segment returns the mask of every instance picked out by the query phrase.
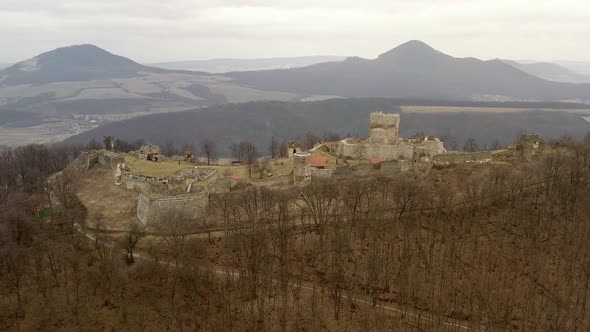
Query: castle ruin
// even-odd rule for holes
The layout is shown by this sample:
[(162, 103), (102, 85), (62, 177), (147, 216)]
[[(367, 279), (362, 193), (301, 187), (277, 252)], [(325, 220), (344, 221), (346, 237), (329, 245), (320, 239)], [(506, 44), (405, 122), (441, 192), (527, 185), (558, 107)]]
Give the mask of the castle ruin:
[(433, 136), (416, 139), (406, 139), (400, 138), (399, 132), (400, 124), (400, 115), (377, 112), (370, 115), (370, 136), (367, 138), (348, 138), (339, 142), (336, 148), (336, 155), (341, 158), (355, 159), (360, 160), (370, 159), (397, 160), (404, 160), (429, 159), (436, 155), (443, 154), (447, 152), (442, 142)]

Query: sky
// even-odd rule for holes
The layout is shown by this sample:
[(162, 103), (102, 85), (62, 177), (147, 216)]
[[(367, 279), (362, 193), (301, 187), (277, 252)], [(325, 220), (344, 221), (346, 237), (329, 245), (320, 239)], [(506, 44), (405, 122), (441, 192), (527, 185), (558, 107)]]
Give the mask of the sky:
[(420, 40), (445, 53), (458, 57), (552, 60), (590, 61), (590, 0), (533, 1), (507, 0), (225, 0), (0, 0), (0, 62), (13, 63), (59, 47), (77, 44), (94, 44), (109, 51), (144, 63), (229, 57), (234, 58), (251, 58), (314, 55), (339, 55), (372, 58), (408, 40)]

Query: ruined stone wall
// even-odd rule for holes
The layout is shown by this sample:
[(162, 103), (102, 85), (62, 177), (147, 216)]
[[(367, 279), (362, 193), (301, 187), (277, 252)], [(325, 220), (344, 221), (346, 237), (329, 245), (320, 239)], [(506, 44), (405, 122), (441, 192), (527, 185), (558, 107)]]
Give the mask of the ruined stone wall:
[(370, 135), (369, 142), (372, 144), (396, 144), (399, 139), (399, 134), (400, 114), (387, 114), (378, 112), (376, 113), (370, 113)]
[(301, 183), (307, 180), (311, 177), (311, 171), (310, 162), (311, 154), (304, 152), (302, 153), (298, 153), (294, 154), (293, 159), (294, 157), (293, 164), (293, 180), (295, 184)]
[(135, 190), (140, 192), (147, 191), (150, 189), (150, 183), (145, 181), (128, 179), (129, 178), (125, 178), (122, 182), (124, 186), (125, 189), (130, 190)]
[(384, 175), (388, 175), (395, 174), (412, 171), (413, 167), (411, 160), (392, 160), (390, 161), (386, 161), (381, 163), (380, 172)]
[(97, 152), (93, 151), (89, 152), (83, 152), (77, 157), (76, 162), (78, 166), (79, 171), (84, 172), (88, 171), (91, 167), (97, 164), (98, 164), (98, 156)]
[(342, 158), (347, 157), (349, 158), (362, 160), (374, 158), (382, 158), (386, 160), (403, 159), (411, 159), (413, 156), (414, 147), (407, 144), (386, 145), (368, 144), (352, 144), (342, 140), (338, 145), (337, 150), (337, 155)]
[(114, 169), (116, 168), (118, 163), (124, 163), (124, 157), (116, 153), (114, 153), (106, 151), (101, 151), (98, 155), (98, 163), (104, 168), (110, 169)]
[(311, 168), (311, 176), (312, 180), (319, 179), (327, 179), (332, 177), (334, 173), (334, 170), (332, 169), (320, 169), (313, 167), (315, 168)]
[(205, 215), (208, 210), (209, 200), (208, 195), (204, 193), (190, 194), (186, 194), (174, 196), (157, 196), (147, 193), (142, 193), (138, 196), (137, 215), (138, 218), (144, 225), (149, 224), (158, 223), (172, 211), (184, 214), (195, 219)]
[(416, 150), (418, 150), (422, 153), (432, 156), (446, 153), (443, 143), (437, 140), (431, 140), (418, 143), (413, 143), (406, 141), (400, 141), (398, 144), (392, 145), (368, 144), (364, 143), (356, 144), (350, 143), (346, 140), (342, 140), (338, 145), (336, 149), (336, 153), (338, 157), (342, 158), (346, 157), (359, 160), (363, 160), (375, 158), (381, 158), (385, 160), (399, 160), (397, 159), (409, 160), (413, 158)]
[(439, 166), (444, 166), (448, 165), (453, 164), (474, 163), (475, 164), (492, 162), (492, 151), (479, 151), (481, 152), (465, 153), (450, 153), (439, 155), (434, 156), (432, 159), (434, 165)]
[(274, 176), (261, 179), (254, 179), (248, 182), (252, 185), (258, 187), (284, 186), (291, 184), (292, 180), (292, 177), (288, 175), (276, 175), (278, 176)]
[(118, 163), (124, 163), (124, 157), (122, 155), (104, 150), (100, 150), (98, 151), (94, 150), (94, 151), (83, 152), (77, 157), (76, 162), (80, 171), (85, 172), (95, 166), (99, 165), (100, 167), (113, 170), (116, 169)]

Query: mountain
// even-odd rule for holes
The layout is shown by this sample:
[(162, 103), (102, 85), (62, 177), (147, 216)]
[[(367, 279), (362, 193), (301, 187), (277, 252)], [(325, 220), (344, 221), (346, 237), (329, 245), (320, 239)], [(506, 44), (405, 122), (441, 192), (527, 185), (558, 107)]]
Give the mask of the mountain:
[(533, 75), (546, 80), (559, 82), (576, 83), (590, 83), (590, 75), (585, 75), (579, 74), (560, 65), (555, 63), (544, 62), (526, 63), (522, 63), (510, 60), (499, 60), (529, 74)]
[(554, 61), (558, 64), (569, 69), (570, 70), (580, 74), (586, 75), (590, 75), (590, 62), (578, 61), (571, 61), (563, 60), (561, 61)]
[[(215, 139), (220, 153), (228, 155), (227, 147), (233, 142), (247, 140), (256, 144), (262, 154), (266, 153), (271, 137), (288, 140), (309, 132), (314, 132), (321, 136), (325, 133), (337, 133), (343, 136), (360, 136), (368, 134), (369, 113), (376, 111), (401, 113), (401, 134), (405, 137), (421, 132), (439, 136), (453, 135), (461, 147), (466, 138), (475, 138), (480, 145), (491, 144), (495, 138), (503, 144), (511, 143), (522, 130), (535, 132), (549, 138), (567, 134), (580, 139), (590, 128), (590, 124), (582, 120), (581, 115), (568, 111), (547, 111), (543, 109), (570, 108), (579, 109), (587, 106), (578, 104), (538, 103), (522, 103), (430, 101), (374, 98), (356, 98), (351, 99), (336, 99), (317, 102), (255, 102), (223, 105), (191, 111), (149, 115), (134, 119), (108, 124), (70, 138), (66, 142), (84, 144), (93, 138), (99, 141), (106, 135), (113, 135), (118, 139), (130, 142), (141, 139), (153, 144), (164, 145), (171, 142), (179, 147), (186, 143), (198, 145), (198, 141), (205, 137)], [(479, 108), (474, 112), (413, 112), (403, 107), (409, 105), (465, 107)], [(505, 112), (497, 112), (498, 107), (513, 109)]]
[(254, 59), (235, 59), (227, 58), (191, 61), (183, 61), (159, 63), (151, 64), (151, 66), (167, 69), (176, 70), (181, 70), (200, 71), (214, 73), (222, 73), (236, 71), (245, 71), (260, 70), (281, 69), (302, 67), (318, 63), (334, 61), (340, 61), (345, 59), (345, 57), (339, 56), (303, 56), (301, 57), (260, 58)]
[(140, 77), (142, 72), (167, 73), (164, 69), (142, 65), (130, 59), (113, 54), (96, 46), (87, 44), (59, 48), (42, 54), (4, 69), (0, 73), (0, 84), (10, 86), (22, 84), (30, 84), (34, 85), (70, 81), (86, 81), (119, 78)]
[(5, 63), (0, 63), (0, 70), (1, 70), (10, 66), (11, 66), (11, 64)]
[(42, 84), (67, 81), (85, 81), (136, 76), (145, 67), (127, 58), (115, 55), (93, 45), (76, 45), (53, 50), (19, 63), (0, 71), (0, 83), (4, 85), (35, 84)]
[(331, 95), (350, 97), (407, 97), (475, 100), (573, 100), (590, 102), (590, 84), (572, 84), (547, 81), (526, 73), (498, 60), (483, 61), (473, 58), (456, 58), (440, 52), (420, 41), (410, 41), (382, 54), (377, 59), (366, 59), (355, 57), (344, 60), (317, 64), (301, 68), (260, 71), (234, 72), (225, 74), (240, 83), (259, 89), (274, 89), (293, 93)]
[(132, 60), (109, 52), (93, 45), (77, 45), (52, 50), (11, 66), (0, 71), (0, 107), (55, 115), (64, 114), (144, 113), (148, 112), (177, 111), (227, 102), (241, 102), (253, 100), (289, 100), (295, 96), (287, 93), (275, 93), (271, 91), (260, 91), (235, 84), (225, 77), (206, 73), (181, 70), (171, 70), (143, 65)]

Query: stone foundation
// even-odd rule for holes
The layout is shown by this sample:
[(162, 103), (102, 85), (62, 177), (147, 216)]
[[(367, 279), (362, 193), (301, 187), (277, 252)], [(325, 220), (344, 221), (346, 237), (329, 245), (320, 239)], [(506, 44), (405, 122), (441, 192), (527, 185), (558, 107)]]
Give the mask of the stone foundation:
[(450, 153), (442, 155), (437, 155), (432, 158), (432, 161), (435, 166), (445, 166), (453, 164), (462, 164), (466, 163), (475, 164), (488, 163), (492, 162), (493, 154), (492, 156), (492, 151), (479, 151), (481, 152), (466, 153)]
[(207, 214), (209, 202), (208, 195), (203, 193), (195, 194), (188, 194), (173, 196), (159, 196), (145, 192), (138, 195), (137, 216), (143, 225), (158, 223), (168, 216), (169, 212), (180, 211), (185, 214), (190, 218), (196, 219)]

